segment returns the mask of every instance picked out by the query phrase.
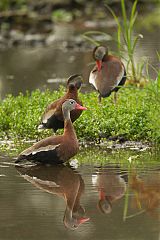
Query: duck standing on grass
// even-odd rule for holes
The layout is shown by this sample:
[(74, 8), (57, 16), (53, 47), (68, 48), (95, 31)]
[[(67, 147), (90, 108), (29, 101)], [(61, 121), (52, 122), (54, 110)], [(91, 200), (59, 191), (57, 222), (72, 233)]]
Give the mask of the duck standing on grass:
[[(77, 74), (73, 75), (72, 75), (68, 78), (67, 85), (67, 91), (64, 96), (59, 99), (48, 105), (43, 115), (41, 120), (41, 124), (38, 127), (38, 129), (53, 129), (54, 133), (55, 132), (59, 129), (65, 128), (64, 127), (64, 122), (62, 110), (62, 105), (65, 101), (67, 99), (71, 99), (75, 100), (78, 104), (82, 105), (82, 104), (78, 97), (78, 91), (81, 86), (82, 82), (82, 76)], [(74, 109), (71, 113), (71, 121), (73, 122), (81, 115), (82, 111), (81, 109)]]
[(108, 55), (108, 50), (103, 46), (97, 46), (93, 51), (93, 57), (96, 62), (96, 64), (90, 73), (89, 79), (89, 83), (91, 83), (99, 93), (99, 102), (101, 102), (101, 97), (105, 98), (106, 97), (110, 96), (111, 92), (115, 92), (114, 96), (114, 100), (115, 104), (117, 100), (117, 96), (116, 94), (120, 87), (121, 86), (125, 84), (126, 78), (126, 71), (124, 65), (118, 57), (110, 55)]
[(56, 163), (63, 163), (67, 161), (77, 153), (79, 149), (79, 146), (75, 130), (74, 129), (70, 116), (70, 112), (75, 109), (80, 110), (86, 110), (86, 108), (79, 105), (76, 101), (72, 99), (68, 99), (63, 103), (62, 108), (63, 115), (64, 119), (64, 131), (63, 135), (53, 136), (48, 137), (39, 141), (29, 148), (20, 153), (16, 161), (16, 163), (20, 162), (24, 160), (30, 160), (34, 162), (47, 163), (53, 164)]

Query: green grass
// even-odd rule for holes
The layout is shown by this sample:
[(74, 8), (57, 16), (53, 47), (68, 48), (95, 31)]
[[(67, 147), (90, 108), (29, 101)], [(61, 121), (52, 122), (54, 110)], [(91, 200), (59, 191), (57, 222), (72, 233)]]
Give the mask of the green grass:
[[(82, 100), (84, 105), (88, 108), (74, 124), (79, 139), (83, 141), (92, 141), (96, 142), (100, 136), (107, 137), (111, 136), (124, 135), (129, 140), (140, 140), (160, 143), (160, 120), (159, 116), (160, 110), (160, 78), (157, 81), (149, 84), (144, 88), (142, 89), (130, 87), (123, 87), (119, 92), (119, 97), (117, 107), (112, 102), (112, 97), (102, 99), (102, 104), (98, 103), (96, 92), (88, 93), (84, 94), (80, 93), (80, 97)], [(60, 88), (61, 90), (52, 92), (48, 90), (41, 92), (38, 89), (30, 94), (26, 92), (26, 95), (20, 94), (16, 97), (9, 95), (5, 99), (0, 101), (0, 139), (10, 139), (15, 141), (19, 140), (40, 139), (53, 133), (49, 130), (41, 132), (37, 132), (37, 127), (40, 121), (40, 118), (47, 104), (62, 96), (64, 92), (64, 88)]]

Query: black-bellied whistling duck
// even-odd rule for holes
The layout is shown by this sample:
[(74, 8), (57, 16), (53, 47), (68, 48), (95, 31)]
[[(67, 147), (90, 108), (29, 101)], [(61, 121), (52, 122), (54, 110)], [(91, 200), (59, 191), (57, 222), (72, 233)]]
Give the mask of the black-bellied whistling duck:
[(73, 230), (79, 227), (79, 225), (89, 220), (89, 218), (85, 217), (85, 211), (81, 204), (80, 205), (80, 200), (81, 196), (84, 191), (84, 183), (81, 175), (74, 171), (70, 168), (63, 165), (51, 165), (53, 166), (45, 165), (35, 165), (37, 166), (26, 167), (16, 166), (17, 171), (21, 174), (21, 176), (32, 184), (36, 187), (44, 191), (58, 196), (64, 199), (66, 203), (66, 208), (64, 213), (64, 217), (63, 221), (65, 226), (70, 229)]
[(114, 99), (115, 103), (117, 98), (116, 95), (117, 91), (119, 90), (120, 86), (124, 85), (126, 80), (126, 73), (124, 65), (118, 57), (114, 56), (108, 54), (108, 50), (103, 46), (97, 46), (93, 51), (93, 57), (96, 62), (96, 64), (92, 71), (90, 73), (89, 79), (89, 83), (91, 83), (99, 93), (99, 101), (101, 101), (101, 97), (105, 98), (106, 97), (110, 96), (111, 92), (115, 92), (114, 97)]
[(63, 135), (55, 136), (51, 136), (39, 141), (29, 148), (20, 153), (16, 162), (17, 163), (23, 160), (30, 160), (35, 162), (48, 163), (61, 163), (65, 162), (75, 155), (78, 152), (79, 148), (77, 137), (70, 117), (70, 112), (75, 109), (84, 110), (86, 110), (86, 108), (79, 105), (76, 101), (72, 99), (67, 99), (62, 105), (62, 110), (64, 118), (64, 131)]
[[(58, 131), (56, 130), (59, 129), (64, 128), (64, 122), (62, 110), (62, 105), (65, 101), (67, 99), (74, 99), (78, 104), (82, 105), (82, 104), (78, 97), (78, 91), (81, 86), (82, 82), (82, 76), (77, 74), (70, 76), (67, 81), (67, 90), (64, 96), (59, 99), (48, 105), (43, 115), (41, 120), (41, 124), (38, 127), (38, 129), (53, 129), (54, 132)], [(71, 119), (73, 123), (80, 115), (81, 115), (82, 111), (81, 109), (74, 109), (71, 113)]]
[(99, 196), (98, 206), (99, 210), (103, 213), (108, 214), (112, 211), (112, 203), (123, 197), (125, 193), (126, 189), (126, 183), (123, 177), (118, 173), (117, 174), (117, 169), (113, 167), (107, 167), (103, 169), (99, 170), (96, 176), (94, 174), (92, 179), (98, 190)]

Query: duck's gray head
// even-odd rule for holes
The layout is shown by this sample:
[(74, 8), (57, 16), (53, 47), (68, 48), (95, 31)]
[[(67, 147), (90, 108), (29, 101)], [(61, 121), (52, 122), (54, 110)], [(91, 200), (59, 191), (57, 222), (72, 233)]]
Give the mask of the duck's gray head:
[(108, 49), (106, 47), (102, 46), (96, 46), (93, 51), (93, 57), (96, 61), (99, 60), (97, 61), (102, 61), (104, 57), (104, 56), (108, 54)]
[(107, 214), (111, 213), (112, 210), (112, 206), (110, 201), (106, 198), (107, 199), (100, 199), (98, 203), (98, 207), (101, 212), (105, 214)]
[(76, 229), (82, 224), (90, 220), (89, 219), (89, 218), (84, 217), (78, 218), (72, 217), (70, 218), (64, 217), (64, 221), (63, 221), (66, 228), (71, 229), (69, 230), (74, 230)]
[(67, 85), (70, 89), (74, 88), (79, 89), (81, 87), (83, 80), (83, 79), (82, 75), (78, 74), (73, 74), (75, 75), (71, 75), (68, 79), (67, 81)]
[(69, 112), (75, 109), (84, 110), (88, 109), (87, 108), (82, 106), (75, 101), (76, 100), (71, 99), (67, 99), (62, 105), (62, 109), (64, 113), (64, 111), (69, 111)]
[(97, 68), (100, 73), (102, 66), (102, 64), (103, 60), (106, 55), (108, 55), (108, 49), (107, 49), (103, 46), (96, 46), (93, 51), (93, 57), (96, 62)]

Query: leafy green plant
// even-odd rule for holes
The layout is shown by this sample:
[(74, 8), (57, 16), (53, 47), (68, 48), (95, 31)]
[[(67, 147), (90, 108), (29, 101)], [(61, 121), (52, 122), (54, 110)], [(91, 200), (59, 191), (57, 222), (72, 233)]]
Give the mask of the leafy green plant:
[[(128, 87), (120, 90), (120, 95), (118, 104), (115, 106), (110, 98), (103, 99), (102, 105), (98, 104), (97, 96), (96, 92), (82, 94), (80, 92), (80, 97), (85, 106), (88, 108), (74, 124), (79, 139), (83, 141), (92, 141), (96, 142), (100, 139), (106, 139), (111, 136), (125, 136), (126, 139), (131, 140), (142, 140), (156, 142), (160, 142), (160, 131), (159, 108), (157, 104), (157, 98), (160, 93), (158, 88), (157, 96), (152, 89), (152, 82), (143, 89), (141, 89), (134, 87)], [(52, 92), (48, 90), (42, 93), (38, 89), (30, 94), (26, 93), (25, 95), (19, 94), (16, 98), (10, 95), (0, 102), (0, 138), (3, 139), (5, 137), (12, 140), (19, 139), (39, 139), (53, 134), (51, 130), (38, 132), (37, 127), (40, 121), (40, 118), (46, 106), (51, 102), (63, 95), (64, 91), (64, 87), (59, 89), (61, 90)]]

